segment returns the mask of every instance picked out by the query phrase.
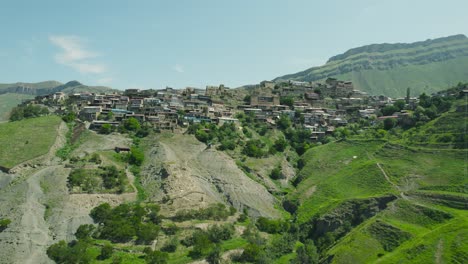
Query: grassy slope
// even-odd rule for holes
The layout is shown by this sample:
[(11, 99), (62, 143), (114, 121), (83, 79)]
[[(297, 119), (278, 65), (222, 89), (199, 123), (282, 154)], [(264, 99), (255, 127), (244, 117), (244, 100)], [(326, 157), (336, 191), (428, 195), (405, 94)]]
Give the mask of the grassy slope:
[[(387, 193), (398, 193), (402, 191), (409, 194), (410, 201), (400, 199), (387, 209), (359, 226), (341, 240), (326, 253), (334, 256), (334, 263), (366, 263), (380, 260), (385, 263), (394, 263), (400, 260), (413, 263), (432, 263), (436, 257), (442, 261), (467, 260), (467, 256), (459, 252), (466, 251), (467, 232), (468, 226), (467, 211), (446, 207), (415, 195), (410, 196), (422, 187), (435, 195), (442, 193), (434, 190), (465, 190), (468, 185), (466, 174), (466, 151), (428, 150), (413, 150), (394, 144), (376, 141), (347, 141), (329, 144), (309, 150), (304, 156), (308, 162), (301, 173), (308, 176), (291, 196), (302, 201), (297, 214), (299, 222), (304, 222), (314, 215), (330, 210), (346, 199), (378, 196)], [(384, 250), (385, 239), (392, 239), (391, 233), (383, 235), (383, 240), (370, 232), (370, 226), (377, 220), (393, 227), (399, 232), (410, 234), (411, 238), (390, 252)], [(391, 181), (399, 186), (399, 191), (386, 181), (382, 173), (376, 166), (377, 162), (381, 164)], [(458, 197), (463, 201), (467, 201), (468, 195), (461, 193), (452, 193), (445, 191), (442, 194), (451, 194), (451, 197)], [(449, 220), (441, 217), (448, 214), (452, 216)]]
[(43, 117), (22, 120), (20, 121), (0, 124), (0, 147), (0, 166), (10, 168), (20, 163), (34, 158), (47, 153), (49, 149), (53, 144), (57, 135), (57, 129), (61, 121), (60, 117), (54, 116), (49, 116)]
[(396, 192), (391, 187), (389, 183), (385, 181), (374, 160), (370, 158), (368, 154), (372, 154), (382, 147), (385, 142), (377, 141), (372, 142), (347, 142), (333, 143), (314, 148), (310, 150), (305, 154), (306, 165), (299, 174), (308, 177), (300, 183), (296, 191), (291, 196), (291, 198), (298, 199), (303, 203), (299, 208), (298, 213), (298, 219), (300, 223), (306, 222), (314, 215), (332, 208), (339, 203), (348, 199), (380, 196), (384, 194)]
[(19, 94), (11, 93), (8, 93), (4, 94), (0, 94), (0, 122), (3, 121), (8, 120), (8, 118), (9, 114), (13, 107), (14, 107), (20, 103), (25, 99), (31, 99), (34, 97), (31, 95)]
[(437, 91), (442, 90), (455, 85), (459, 82), (464, 82), (468, 81), (468, 57), (462, 57), (442, 62), (434, 62), (430, 64), (420, 65), (412, 65), (394, 68), (387, 70), (377, 70), (377, 69), (354, 72), (332, 76), (341, 80), (352, 80), (356, 88), (374, 95), (378, 95), (382, 94), (393, 97), (402, 97), (406, 95), (406, 88), (410, 86), (412, 95), (416, 95), (423, 92), (430, 93)]

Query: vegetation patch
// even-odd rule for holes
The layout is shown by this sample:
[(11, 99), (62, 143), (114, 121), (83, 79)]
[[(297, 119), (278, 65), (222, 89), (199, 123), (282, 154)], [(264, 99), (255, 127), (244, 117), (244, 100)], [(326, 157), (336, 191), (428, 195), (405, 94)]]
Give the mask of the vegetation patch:
[(9, 169), (22, 162), (38, 157), (47, 153), (56, 140), (58, 127), (61, 121), (59, 117), (55, 116), (45, 116), (47, 117), (32, 118), (19, 121), (0, 124), (0, 145), (2, 146), (0, 149), (0, 166)]
[(128, 183), (127, 177), (124, 171), (118, 169), (114, 166), (102, 166), (95, 169), (89, 169), (81, 168), (72, 170), (68, 177), (68, 186), (71, 192), (77, 192), (96, 193), (101, 192), (109, 192), (122, 193), (126, 191)]
[(411, 238), (411, 234), (401, 230), (393, 226), (380, 221), (377, 221), (372, 224), (367, 229), (373, 237), (377, 239), (382, 245), (384, 250), (390, 252), (392, 251), (405, 241)]
[(234, 207), (227, 208), (224, 204), (219, 203), (215, 204), (211, 204), (206, 208), (197, 209), (183, 210), (178, 211), (173, 218), (174, 221), (184, 221), (193, 219), (206, 220), (225, 220), (226, 218), (235, 214), (236, 210)]

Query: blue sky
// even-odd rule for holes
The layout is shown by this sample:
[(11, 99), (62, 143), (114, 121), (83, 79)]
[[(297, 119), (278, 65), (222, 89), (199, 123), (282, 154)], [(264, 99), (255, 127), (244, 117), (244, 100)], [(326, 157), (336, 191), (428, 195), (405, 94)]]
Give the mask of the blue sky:
[(35, 82), (47, 80), (57, 80), (63, 82), (78, 80), (89, 85), (104, 85), (122, 89), (133, 87), (142, 88), (161, 88), (166, 86), (181, 88), (188, 86), (200, 87), (222, 84), (232, 87), (255, 83), (324, 64), (328, 58), (354, 47), (375, 43), (411, 42), (456, 34), (468, 34), (468, 1), (464, 0), (353, 0), (282, 0), (191, 0), (150, 0), (82, 0), (78, 1), (52, 0), (0, 0), (0, 63), (0, 83), (23, 82)]

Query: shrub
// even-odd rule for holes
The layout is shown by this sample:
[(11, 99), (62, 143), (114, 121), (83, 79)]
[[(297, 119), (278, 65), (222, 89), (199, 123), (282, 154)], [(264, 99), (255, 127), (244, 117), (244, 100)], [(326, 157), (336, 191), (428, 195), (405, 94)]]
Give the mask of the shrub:
[(141, 127), (140, 123), (139, 122), (136, 118), (132, 117), (130, 117), (124, 121), (124, 128), (127, 130), (132, 131), (136, 131), (140, 129)]
[(0, 219), (0, 232), (4, 231), (8, 226), (11, 222), (11, 220), (9, 219)]
[(113, 127), (109, 124), (103, 124), (99, 130), (99, 133), (104, 134), (108, 134), (112, 133), (113, 129)]
[(131, 164), (139, 166), (143, 163), (144, 159), (144, 152), (138, 148), (136, 147), (132, 147), (130, 151), (129, 162)]
[(270, 174), (270, 178), (275, 179), (273, 180), (277, 180), (285, 177), (284, 176), (282, 173), (282, 169), (280, 165), (279, 167), (274, 168), (271, 172)]
[(284, 222), (280, 220), (269, 219), (264, 217), (259, 217), (257, 220), (256, 225), (259, 230), (265, 232), (272, 234), (279, 233), (283, 232), (288, 230), (289, 226), (287, 222)]

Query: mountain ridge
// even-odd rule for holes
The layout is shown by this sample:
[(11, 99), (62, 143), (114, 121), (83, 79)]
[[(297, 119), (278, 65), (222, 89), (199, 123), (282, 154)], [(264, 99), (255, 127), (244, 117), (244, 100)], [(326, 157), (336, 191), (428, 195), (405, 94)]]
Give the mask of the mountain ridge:
[(38, 95), (45, 95), (57, 92), (64, 92), (68, 93), (73, 92), (82, 92), (86, 91), (91, 92), (108, 92), (114, 90), (116, 90), (109, 87), (101, 86), (88, 86), (81, 83), (78, 81), (74, 80), (63, 84), (57, 81), (46, 81), (35, 83), (30, 83), (18, 82), (10, 84), (0, 84), (0, 94), (13, 93), (21, 94)]
[(275, 78), (274, 81), (286, 81), (290, 80), (301, 81), (322, 81), (330, 77), (353, 81), (357, 89), (365, 91), (371, 94), (382, 94), (390, 96), (404, 96), (407, 87), (411, 87), (415, 94), (423, 92), (435, 92), (457, 83), (453, 82), (468, 80), (468, 38), (464, 35), (460, 34), (451, 36), (410, 43), (399, 43), (391, 44), (387, 43), (367, 45), (351, 49), (341, 54), (332, 57), (322, 66), (314, 67), (295, 73)]

